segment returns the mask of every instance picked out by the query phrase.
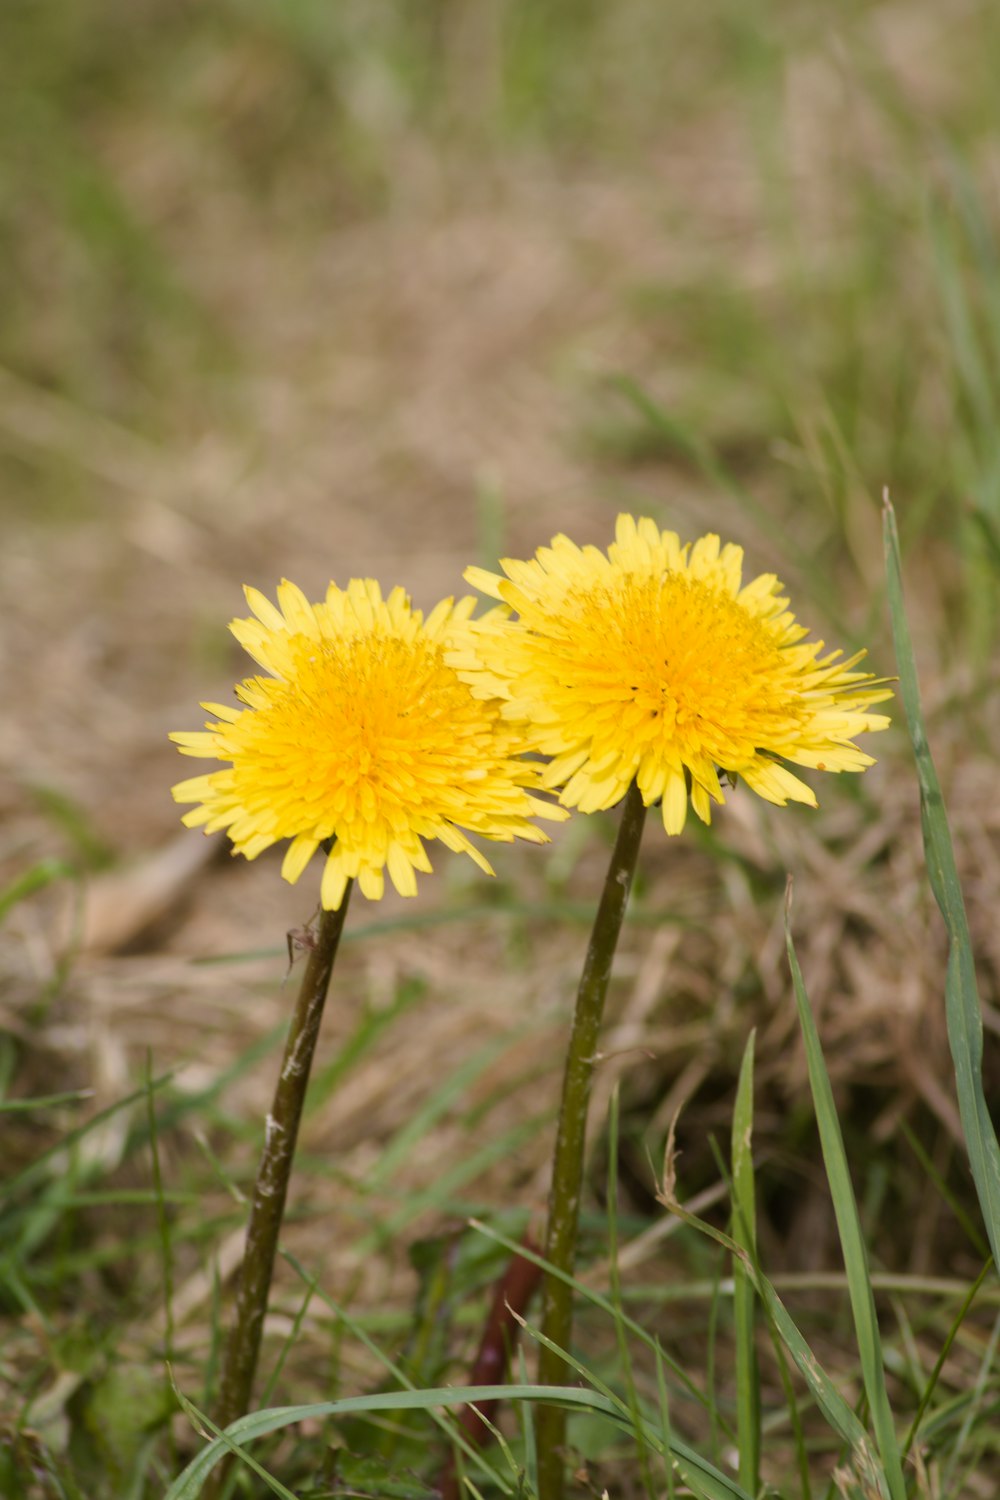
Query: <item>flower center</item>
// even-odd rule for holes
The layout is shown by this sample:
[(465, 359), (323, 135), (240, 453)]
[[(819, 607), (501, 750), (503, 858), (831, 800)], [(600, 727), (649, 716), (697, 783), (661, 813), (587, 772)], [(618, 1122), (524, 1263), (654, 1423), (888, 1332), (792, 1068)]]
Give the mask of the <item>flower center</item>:
[(335, 643), (294, 636), (287, 644), (295, 666), (287, 680), (256, 679), (267, 703), (239, 720), (245, 740), (232, 765), (246, 803), (280, 808), (281, 835), (289, 835), (321, 825), (332, 828), (357, 819), (395, 826), (403, 808), (423, 800), (429, 778), (455, 748), (468, 694), (442, 659), (441, 648), (432, 642), (369, 635)]
[(780, 648), (768, 626), (723, 589), (682, 574), (669, 573), (655, 576), (627, 575), (612, 584), (569, 593), (563, 611), (570, 625), (564, 640), (562, 684), (570, 687), (571, 678), (600, 726), (593, 745), (598, 755), (606, 733), (609, 744), (627, 730), (637, 747), (675, 746), (683, 756), (706, 756), (719, 765), (735, 769), (773, 736), (777, 726), (789, 724), (788, 673)]

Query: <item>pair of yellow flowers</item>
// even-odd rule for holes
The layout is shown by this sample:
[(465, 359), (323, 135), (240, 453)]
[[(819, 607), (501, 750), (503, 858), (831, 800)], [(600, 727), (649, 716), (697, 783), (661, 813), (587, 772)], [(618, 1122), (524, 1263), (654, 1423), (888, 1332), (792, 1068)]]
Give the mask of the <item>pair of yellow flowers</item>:
[(278, 608), (255, 589), (245, 590), (253, 618), (232, 622), (232, 634), (266, 672), (236, 686), (240, 707), (203, 704), (214, 717), (203, 731), (172, 734), (184, 754), (229, 762), (228, 768), (185, 780), (172, 789), (177, 802), (198, 804), (182, 820), (209, 833), (228, 828), (235, 850), (252, 859), (279, 840), (290, 839), (281, 874), (294, 883), (321, 844), (328, 850), (320, 893), (324, 908), (337, 909), (352, 878), (372, 900), (383, 896), (385, 870), (402, 896), (416, 893), (416, 872), (431, 870), (423, 841), (435, 838), (493, 871), (467, 835), (547, 842), (532, 819), (563, 820), (571, 807), (588, 813), (614, 805), (635, 778), (647, 806), (659, 801), (667, 834), (681, 832), (689, 803), (703, 821), (724, 797), (718, 773), (740, 778), (771, 803), (816, 802), (813, 791), (782, 762), (829, 771), (860, 771), (873, 761), (851, 742), (860, 732), (884, 729), (890, 720), (868, 709), (891, 695), (883, 680), (853, 669), (864, 653), (843, 660), (797, 624), (774, 574), (742, 584), (742, 549), (708, 534), (689, 546), (651, 520), (620, 515), (608, 552), (558, 536), (529, 561), (503, 560), (504, 577), (471, 567), (464, 578), (500, 604), (476, 620), (474, 599), (444, 600), (424, 619), (400, 587), (384, 598), (377, 582), (355, 579), (313, 604), (287, 580), (278, 587)]

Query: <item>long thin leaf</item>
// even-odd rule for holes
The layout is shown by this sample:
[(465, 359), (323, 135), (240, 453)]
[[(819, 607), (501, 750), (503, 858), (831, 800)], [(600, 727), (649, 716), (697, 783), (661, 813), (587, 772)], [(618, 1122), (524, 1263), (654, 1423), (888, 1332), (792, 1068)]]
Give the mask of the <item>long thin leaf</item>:
[(901, 692), (915, 758), (920, 789), (922, 828), (929, 880), (946, 926), (949, 944), (945, 989), (947, 1031), (955, 1072), (959, 1109), (974, 1181), (995, 1264), (1000, 1267), (1000, 1147), (985, 1098), (982, 1079), (983, 1026), (968, 923), (943, 798), (926, 735), (914, 657), (904, 606), (898, 536), (893, 508), (886, 493), (884, 505), (884, 530), (888, 592)]
[(94, 1091), (90, 1089), (81, 1089), (73, 1091), (45, 1096), (0, 1101), (0, 1114), (6, 1113), (27, 1112), (47, 1109), (70, 1103), (84, 1102), (94, 1097)]
[(905, 1440), (903, 1452), (907, 1455), (917, 1434), (955, 1339), (985, 1279), (994, 1264), (989, 1257), (970, 1287), (949, 1329), (930, 1376), (925, 1386)]
[[(296, 1500), (294, 1494), (260, 1464), (235, 1441), (230, 1429), (222, 1432), (209, 1417), (194, 1406), (175, 1385), (174, 1390), (181, 1408), (195, 1426), (212, 1432), (219, 1447), (219, 1457), (227, 1453), (239, 1458), (249, 1469), (265, 1482), (268, 1488), (282, 1500)], [(200, 1492), (202, 1486), (199, 1481), (196, 1493)], [(231, 1482), (227, 1489), (231, 1490)]]
[[(562, 1360), (584, 1380), (588, 1381), (598, 1395), (610, 1402), (617, 1419), (638, 1443), (644, 1442), (673, 1464), (684, 1483), (701, 1500), (753, 1500), (742, 1487), (677, 1437), (671, 1437), (669, 1448), (662, 1447), (662, 1426), (658, 1412), (647, 1415), (640, 1411), (638, 1421), (626, 1402), (620, 1399), (592, 1368), (587, 1367), (567, 1350), (556, 1345), (540, 1331), (515, 1314), (516, 1319), (535, 1342), (558, 1352)], [(543, 1387), (531, 1387), (536, 1392)]]
[(843, 1254), (863, 1379), (885, 1479), (892, 1500), (905, 1500), (906, 1490), (897, 1435), (888, 1398), (880, 1335), (868, 1260), (837, 1112), (817, 1030), (794, 949), (786, 906), (786, 947), (793, 980), (798, 1016), (805, 1044), (806, 1061), (825, 1165)]
[(77, 873), (72, 866), (62, 860), (54, 858), (44, 858), (0, 890), (0, 923), (4, 920), (9, 911), (21, 901), (58, 880), (66, 878), (73, 878)]
[[(550, 1401), (599, 1413), (627, 1427), (629, 1420), (627, 1409), (598, 1393), (577, 1387), (518, 1385), (492, 1385), (378, 1393), (328, 1402), (276, 1407), (249, 1414), (229, 1426), (196, 1457), (170, 1487), (164, 1500), (196, 1500), (209, 1473), (226, 1453), (237, 1447), (242, 1458), (247, 1443), (302, 1421), (380, 1411), (423, 1410), (502, 1400)], [(708, 1494), (731, 1500), (746, 1500), (745, 1492), (737, 1485), (716, 1474), (686, 1444), (676, 1444), (683, 1458), (699, 1473), (706, 1471), (723, 1483), (719, 1487), (705, 1488)]]
[(0, 1198), (9, 1199), (50, 1173), (52, 1160), (62, 1153), (67, 1152), (88, 1134), (92, 1132), (114, 1115), (146, 1097), (150, 1091), (157, 1091), (165, 1086), (174, 1076), (172, 1072), (159, 1077), (100, 1110), (85, 1122), (69, 1131), (66, 1135), (47, 1148), (23, 1169), (0, 1186)]
[[(618, 1261), (619, 1243), (617, 1215), (618, 1205), (619, 1095), (617, 1083), (612, 1092), (609, 1109), (608, 1138), (607, 1209), (610, 1293), (615, 1312), (615, 1330), (619, 1361), (626, 1392), (627, 1402), (637, 1433), (640, 1431), (639, 1400), (622, 1312), (621, 1281)], [(639, 1453), (643, 1484), (648, 1496), (652, 1497), (655, 1492), (646, 1444), (642, 1443)]]
[(549, 1274), (563, 1278), (573, 1287), (576, 1294), (603, 1312), (611, 1319), (620, 1318), (625, 1328), (642, 1343), (669, 1368), (671, 1374), (684, 1394), (707, 1411), (707, 1401), (703, 1393), (687, 1375), (679, 1363), (660, 1347), (659, 1342), (635, 1320), (628, 1316), (620, 1306), (616, 1313), (615, 1304), (592, 1287), (551, 1266), (542, 1255), (534, 1252), (526, 1245), (518, 1243), (495, 1228), (476, 1218), (469, 1218), (469, 1227), (504, 1248), (511, 1254), (520, 1255), (538, 1266)]
[[(334, 1314), (338, 1330), (343, 1329), (360, 1343), (402, 1390), (413, 1394), (418, 1388), (403, 1366), (394, 1360), (376, 1340), (371, 1337), (345, 1306), (334, 1301), (289, 1251), (283, 1251), (284, 1257), (304, 1283), (314, 1290), (317, 1296)], [(492, 1477), (504, 1495), (514, 1493), (487, 1464), (483, 1451), (464, 1434), (459, 1423), (431, 1408), (430, 1415), (458, 1454), (464, 1454), (466, 1459)]]
[[(669, 1397), (665, 1376), (664, 1363), (657, 1341), (656, 1354), (657, 1391), (660, 1415), (662, 1439), (665, 1451), (671, 1449), (673, 1444)], [(674, 1500), (675, 1494), (673, 1467), (669, 1463), (666, 1467), (667, 1500)]]
[(977, 1416), (983, 1424), (982, 1431), (990, 1430), (983, 1418), (986, 1392), (995, 1381), (997, 1347), (1000, 1342), (1000, 1317), (994, 1321), (990, 1337), (983, 1352), (976, 1380), (971, 1392), (973, 1398), (964, 1415), (960, 1429), (956, 1436), (943, 1473), (944, 1494), (960, 1494), (964, 1489), (964, 1485), (956, 1482), (956, 1472), (961, 1460), (964, 1468), (969, 1461), (964, 1459), (964, 1453)]
[[(759, 1489), (761, 1429), (759, 1379), (755, 1342), (755, 1296), (753, 1286), (742, 1261), (738, 1256), (733, 1263), (734, 1326), (736, 1345), (737, 1424), (740, 1482), (754, 1495)], [(755, 1031), (750, 1031), (741, 1065), (733, 1116), (731, 1146), (733, 1198), (733, 1236), (751, 1261), (756, 1261), (756, 1240), (755, 1191), (752, 1152), (754, 1051)]]
[(715, 1241), (741, 1260), (783, 1344), (790, 1354), (821, 1411), (842, 1440), (851, 1447), (858, 1470), (871, 1471), (874, 1463), (869, 1434), (819, 1363), (770, 1281), (746, 1256), (743, 1250), (730, 1235), (692, 1214), (667, 1192), (658, 1192), (657, 1199), (675, 1216)]

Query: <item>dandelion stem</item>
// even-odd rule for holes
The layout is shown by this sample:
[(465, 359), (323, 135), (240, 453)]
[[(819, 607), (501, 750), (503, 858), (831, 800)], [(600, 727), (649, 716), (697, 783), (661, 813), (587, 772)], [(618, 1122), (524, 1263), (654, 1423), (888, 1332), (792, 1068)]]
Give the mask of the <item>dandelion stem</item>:
[(333, 967), (347, 911), (351, 887), (350, 881), (338, 910), (321, 912), (315, 944), (311, 949), (288, 1032), (278, 1081), (265, 1129), (265, 1141), (256, 1178), (237, 1296), (235, 1315), (224, 1358), (216, 1420), (222, 1429), (247, 1412), (251, 1397), (285, 1203), (310, 1071)]
[[(553, 1161), (545, 1255), (551, 1266), (571, 1276), (574, 1269), (589, 1098), (596, 1051), (612, 963), (636, 865), (646, 813), (641, 794), (634, 780), (625, 798), (621, 822), (594, 923), (578, 990), (573, 1025), (566, 1057), (561, 1104)], [(539, 1500), (561, 1500), (564, 1486), (566, 1411), (556, 1406), (539, 1405), (536, 1421)], [(542, 1334), (557, 1349), (569, 1350), (572, 1332), (573, 1290), (570, 1284), (549, 1274), (545, 1277)], [(541, 1385), (557, 1385), (566, 1382), (569, 1369), (558, 1351), (543, 1344), (540, 1353), (538, 1379)]]

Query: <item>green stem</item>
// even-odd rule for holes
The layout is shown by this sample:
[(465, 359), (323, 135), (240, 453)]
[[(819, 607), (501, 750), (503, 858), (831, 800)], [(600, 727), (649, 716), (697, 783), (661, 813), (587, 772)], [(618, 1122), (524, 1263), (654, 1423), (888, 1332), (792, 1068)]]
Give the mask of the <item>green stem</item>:
[[(596, 1050), (613, 959), (637, 861), (646, 812), (638, 787), (633, 781), (626, 796), (617, 838), (595, 919), (577, 995), (575, 1014), (565, 1064), (561, 1106), (554, 1152), (545, 1257), (552, 1266), (570, 1276), (574, 1270), (588, 1108)], [(566, 1411), (556, 1406), (539, 1405), (536, 1419), (539, 1500), (560, 1500), (564, 1489)], [(573, 1286), (550, 1274), (545, 1278), (542, 1333), (549, 1342), (568, 1352), (572, 1336)], [(567, 1363), (556, 1350), (542, 1344), (537, 1377), (541, 1385), (560, 1385), (568, 1379)]]
[(215, 1421), (222, 1429), (246, 1413), (249, 1408), (285, 1203), (308, 1082), (328, 988), (352, 890), (350, 882), (338, 911), (322, 911), (314, 947), (310, 951), (286, 1041), (281, 1068), (265, 1130), (265, 1141), (256, 1179), (237, 1296), (235, 1316), (225, 1354)]

